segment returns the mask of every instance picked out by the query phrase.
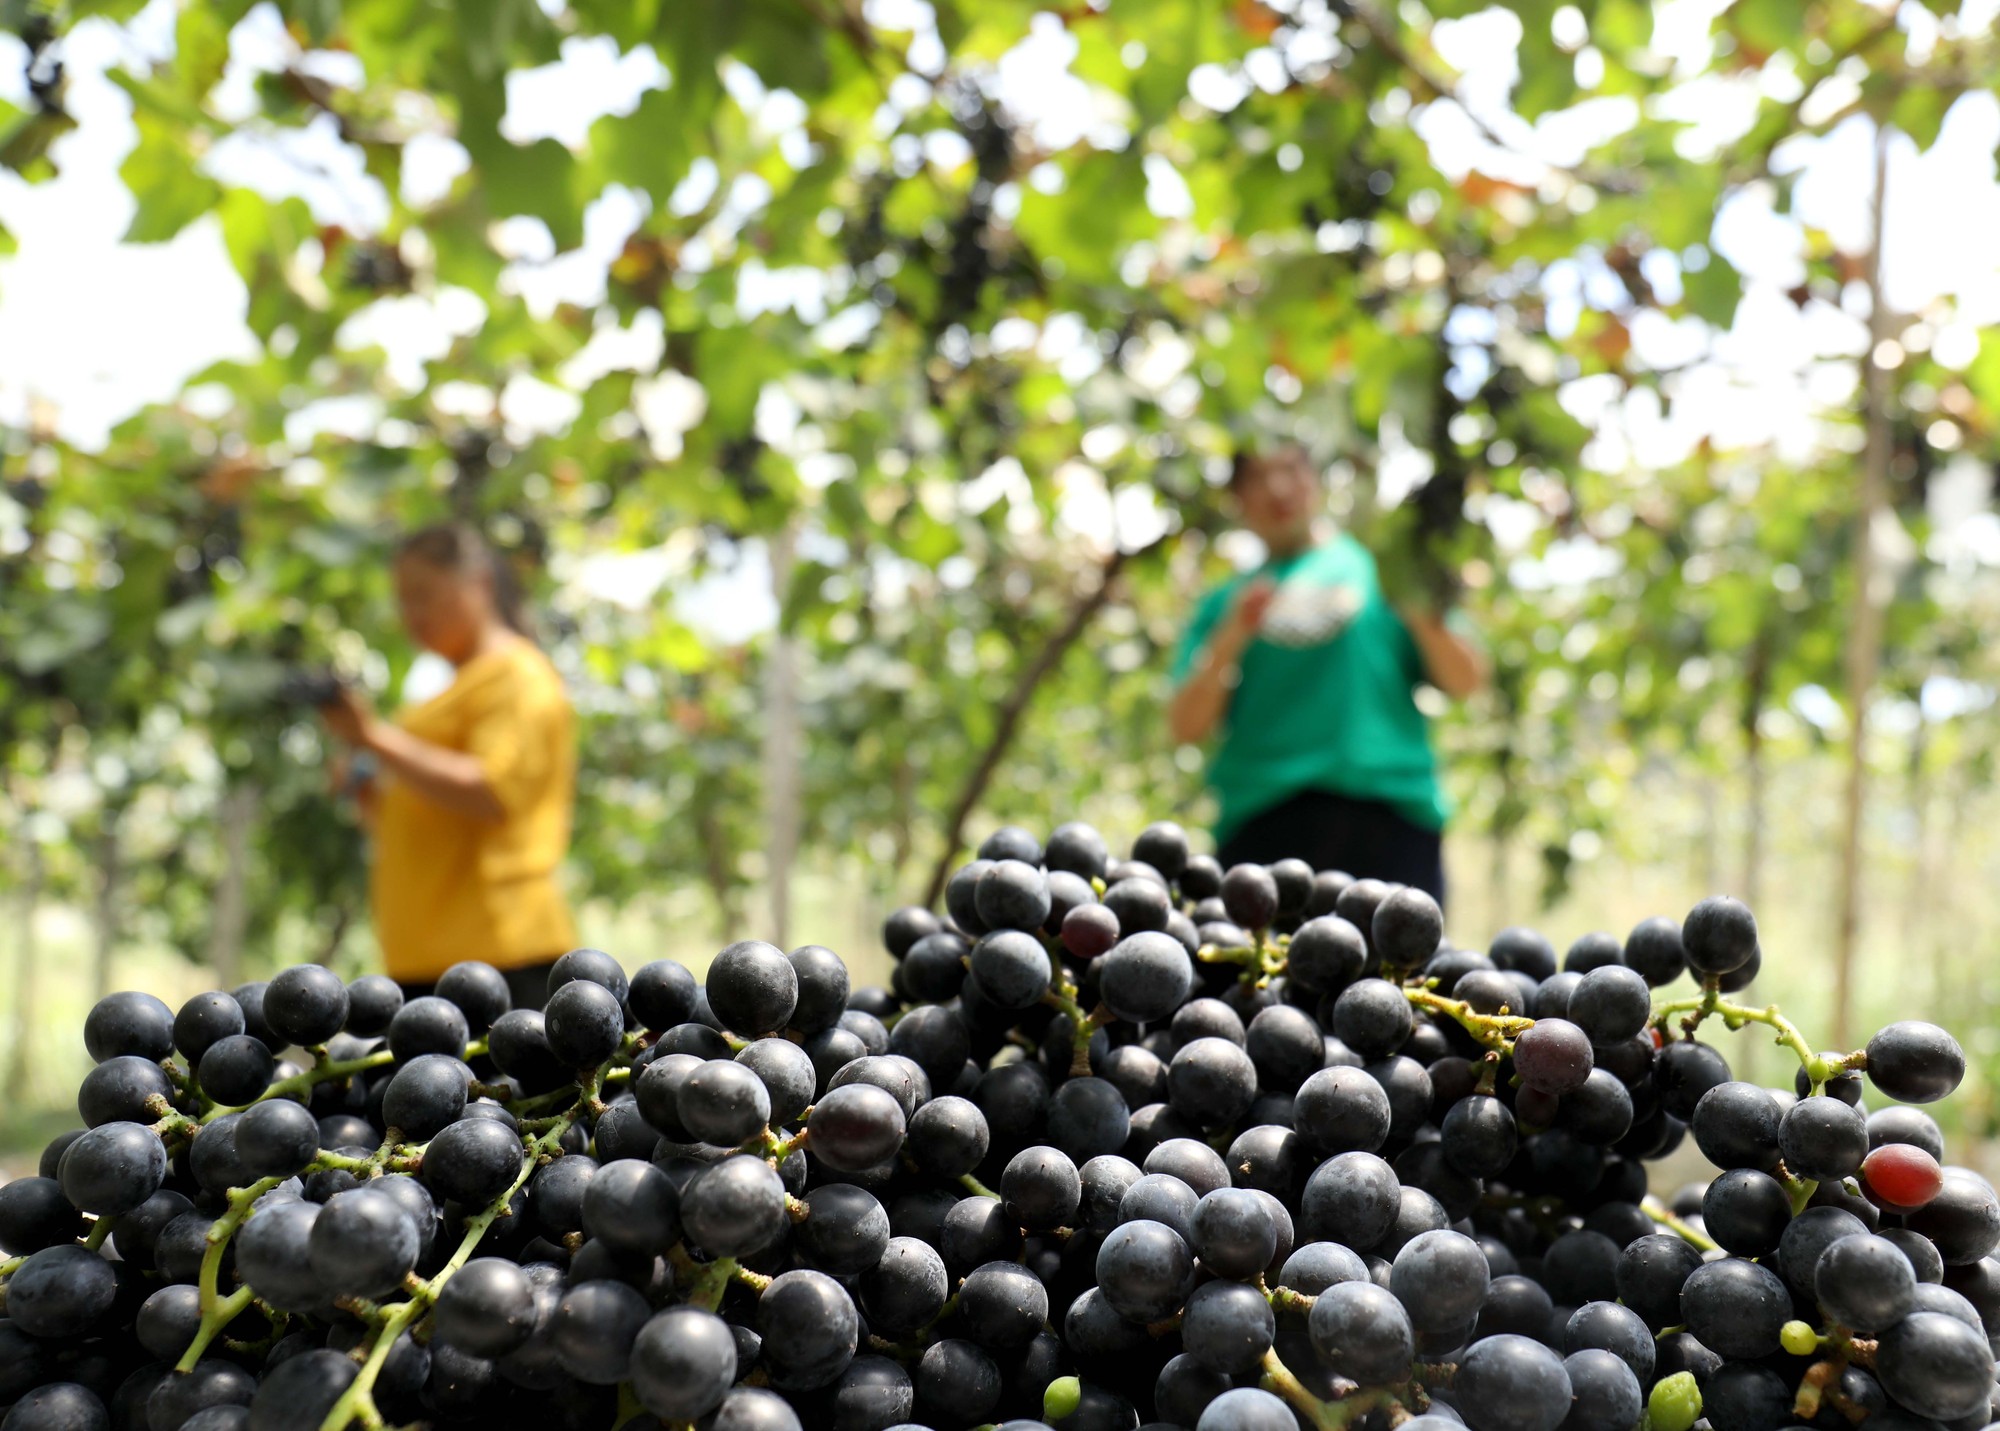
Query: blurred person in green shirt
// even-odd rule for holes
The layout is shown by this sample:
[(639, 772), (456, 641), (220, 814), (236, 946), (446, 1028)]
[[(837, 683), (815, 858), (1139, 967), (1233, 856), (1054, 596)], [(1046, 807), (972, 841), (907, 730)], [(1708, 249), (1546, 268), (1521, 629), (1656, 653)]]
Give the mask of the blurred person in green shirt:
[(1424, 682), (1455, 699), (1475, 693), (1488, 678), (1484, 653), (1445, 612), (1414, 602), (1391, 603), (1372, 554), (1327, 518), (1325, 485), (1302, 447), (1239, 454), (1229, 487), (1241, 523), (1264, 544), (1266, 561), (1203, 595), (1178, 648), (1169, 718), (1173, 738), (1183, 743), (1215, 742), (1207, 776), (1220, 802), (1214, 833), (1223, 866), (1295, 856), (1322, 868), (1411, 885), (1444, 899), (1441, 836), (1447, 813), (1424, 717), (1413, 696)]

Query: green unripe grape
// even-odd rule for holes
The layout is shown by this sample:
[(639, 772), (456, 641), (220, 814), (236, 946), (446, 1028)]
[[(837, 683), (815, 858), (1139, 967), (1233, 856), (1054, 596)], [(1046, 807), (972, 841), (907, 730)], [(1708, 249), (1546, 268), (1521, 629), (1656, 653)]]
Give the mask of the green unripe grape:
[(1690, 1431), (1701, 1414), (1702, 1400), (1693, 1372), (1681, 1371), (1661, 1380), (1652, 1390), (1648, 1403), (1648, 1415), (1651, 1431)]
[(1781, 1345), (1785, 1351), (1794, 1355), (1808, 1355), (1817, 1350), (1819, 1342), (1818, 1334), (1807, 1322), (1792, 1319), (1784, 1324), (1780, 1332)]
[(1057, 1378), (1049, 1383), (1044, 1394), (1044, 1417), (1051, 1423), (1057, 1422), (1074, 1414), (1080, 1403), (1080, 1379), (1072, 1375)]

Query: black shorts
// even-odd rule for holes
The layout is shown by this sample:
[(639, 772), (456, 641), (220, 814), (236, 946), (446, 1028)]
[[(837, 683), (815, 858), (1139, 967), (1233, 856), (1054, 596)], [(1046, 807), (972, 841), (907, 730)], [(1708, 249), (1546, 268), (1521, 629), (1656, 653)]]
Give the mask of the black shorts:
[[(510, 993), (512, 1008), (538, 1010), (543, 1008), (548, 995), (547, 980), (556, 960), (552, 959), (535, 964), (501, 969)], [(402, 983), (398, 981), (406, 1000), (434, 994), (435, 984)]]
[(1295, 795), (1251, 817), (1220, 848), (1217, 859), (1226, 868), (1237, 863), (1271, 863), (1290, 856), (1305, 860), (1316, 870), (1342, 870), (1358, 878), (1372, 878), (1421, 888), (1443, 904), (1445, 888), (1441, 832), (1412, 823), (1387, 803), (1314, 790)]

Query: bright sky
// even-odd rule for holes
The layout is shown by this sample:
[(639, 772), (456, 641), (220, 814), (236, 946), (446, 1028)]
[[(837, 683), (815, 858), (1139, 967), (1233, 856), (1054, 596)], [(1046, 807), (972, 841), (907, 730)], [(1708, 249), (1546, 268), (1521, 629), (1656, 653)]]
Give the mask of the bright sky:
[[(128, 97), (103, 75), (120, 58), (162, 59), (171, 51), (173, 0), (155, 0), (128, 28), (85, 20), (68, 40), (69, 101), (80, 127), (57, 144), (60, 177), (34, 187), (0, 170), (0, 218), (18, 239), (18, 255), (0, 262), (0, 423), (21, 424), (34, 400), (52, 406), (65, 437), (89, 447), (142, 404), (169, 398), (209, 361), (250, 351), (243, 290), (211, 221), (195, 224), (166, 246), (120, 243), (133, 209), (116, 169), (135, 140)], [(1798, 282), (1805, 224), (1857, 249), (1866, 240), (1870, 131), (1857, 118), (1822, 140), (1791, 141), (1781, 159), (1799, 175), (1791, 213), (1776, 213), (1770, 192), (1740, 194), (1718, 218), (1712, 244), (1747, 276), (1746, 296), (1729, 333), (1649, 315), (1633, 326), (1639, 360), (1668, 370), (1669, 415), (1650, 392), (1621, 393), (1609, 378), (1568, 385), (1562, 399), (1600, 433), (1590, 458), (1611, 469), (1671, 464), (1707, 436), (1726, 448), (1771, 444), (1781, 456), (1804, 457), (1825, 434), (1816, 414), (1851, 402), (1866, 313), (1856, 299), (1798, 309), (1783, 294)], [(1971, 361), (1980, 328), (2000, 321), (2000, 186), (1994, 181), (2000, 102), (1983, 92), (1959, 100), (1927, 154), (1902, 141), (1892, 153), (1885, 283), (1896, 310), (1926, 320), (1909, 338), (1950, 366)], [(1473, 168), (1533, 182), (1632, 118), (1628, 101), (1593, 101), (1530, 126), (1505, 109), (1519, 31), (1514, 15), (1497, 9), (1437, 27), (1439, 52), (1462, 73), (1461, 98), (1510, 144), (1495, 150), (1454, 102), (1431, 105), (1416, 120), (1447, 175)], [(597, 114), (628, 111), (645, 89), (670, 80), (649, 49), (620, 55), (608, 40), (571, 40), (559, 63), (510, 79), (507, 134), (579, 142)], [(306, 197), (322, 219), (365, 231), (382, 220), (388, 199), (327, 127), (227, 140), (203, 161), (222, 178)], [(1047, 15), (997, 67), (995, 93), (1049, 143), (1121, 143), (1115, 113), (1067, 70), (1076, 45)], [(601, 297), (606, 266), (643, 214), (642, 199), (621, 189), (592, 205), (581, 250), (557, 255), (538, 220), (504, 224), (510, 283), (537, 307)], [(415, 387), (425, 361), (482, 316), (474, 294), (384, 299), (349, 325), (353, 343), (383, 342), (398, 380)], [(1759, 87), (1782, 98), (1785, 76), (1689, 81), (1665, 101), (1666, 112), (1693, 121), (1682, 147), (1693, 158), (1715, 151), (1748, 124)], [(744, 307), (795, 305), (829, 342), (863, 341), (866, 315), (834, 312), (808, 276), (751, 270), (740, 293)], [(254, 75), (295, 53), (268, 5), (239, 25), (218, 105), (226, 113), (251, 113)], [(668, 459), (703, 409), (698, 386), (670, 371), (642, 383), (637, 408), (657, 453)], [(662, 348), (658, 321), (604, 330), (562, 380), (574, 389), (614, 366), (653, 371)], [(1660, 0), (1654, 47), (1691, 75), (1706, 61), (1710, 19), (1728, 0)], [(804, 143), (802, 105), (739, 70), (728, 77), (731, 95), (788, 153)], [(560, 427), (576, 409), (572, 390), (522, 379), (498, 397), (503, 417), (528, 427)], [(411, 198), (440, 191), (465, 164), (457, 144), (441, 137), (414, 144), (403, 180)], [(1236, 75), (1205, 65), (1190, 88), (1213, 109), (1237, 104), (1272, 66), (1254, 61)], [(1570, 322), (1602, 277), (1572, 263), (1549, 275), (1552, 321)], [(728, 195), (722, 216), (690, 246), (690, 262), (735, 231), (765, 198), (749, 180)], [(1005, 339), (1097, 362), (1082, 335), (1022, 323)], [(875, 22), (930, 31), (925, 0), (868, 0)], [(1149, 202), (1168, 214), (1185, 201), (1185, 187), (1163, 158), (1149, 170)], [(24, 102), (19, 42), (0, 35), (0, 96)], [(718, 176), (703, 160), (670, 205), (691, 213), (711, 198)], [(1935, 43), (1940, 21), (1913, 0), (1900, 13), (1914, 51)], [(651, 590), (676, 570), (658, 555), (644, 571), (605, 580), (607, 591)], [(361, 426), (371, 419), (364, 405), (299, 415), (300, 435), (313, 425)], [(1078, 520), (1108, 524), (1116, 502), (1083, 483)], [(1964, 0), (1961, 28), (1989, 28), (2000, 0)], [(809, 480), (836, 481), (844, 470), (839, 454), (806, 454)], [(1185, 381), (1169, 334), (1155, 348), (1164, 381)], [(781, 430), (798, 417), (775, 398), (759, 419)], [(922, 158), (954, 163), (956, 136), (942, 135)], [(309, 62), (340, 83), (344, 58), (318, 55)], [(1985, 512), (1986, 492), (1957, 493), (1966, 515)], [(1015, 474), (996, 470), (981, 480), (1002, 496)], [(1680, 278), (1670, 261), (1653, 272), (1669, 292)], [(476, 389), (444, 400), (489, 405), (494, 397)], [(1120, 512), (1122, 525), (1146, 524), (1146, 512)], [(1566, 8), (1557, 27), (1582, 25)]]

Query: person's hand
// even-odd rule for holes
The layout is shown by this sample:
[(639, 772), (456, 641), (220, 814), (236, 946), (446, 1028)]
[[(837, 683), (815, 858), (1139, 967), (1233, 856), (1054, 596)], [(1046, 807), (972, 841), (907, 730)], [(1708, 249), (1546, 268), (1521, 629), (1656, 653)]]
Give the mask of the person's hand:
[(1224, 649), (1231, 654), (1240, 654), (1260, 628), (1277, 592), (1277, 584), (1267, 578), (1260, 578), (1247, 584), (1238, 595), (1227, 618), (1223, 634)]
[(349, 787), (360, 823), (364, 829), (372, 831), (379, 801), (378, 785), (374, 779), (366, 778)]
[(370, 756), (341, 750), (328, 761), (329, 789), (334, 796), (341, 798), (371, 799), (376, 792), (376, 765)]
[(338, 739), (351, 746), (366, 749), (370, 743), (370, 732), (376, 718), (365, 698), (351, 686), (341, 686), (333, 701), (319, 708), (321, 716), (330, 732)]
[(1406, 627), (1412, 630), (1437, 628), (1442, 626), (1442, 613), (1428, 596), (1421, 594), (1410, 594), (1391, 601), (1391, 608)]

